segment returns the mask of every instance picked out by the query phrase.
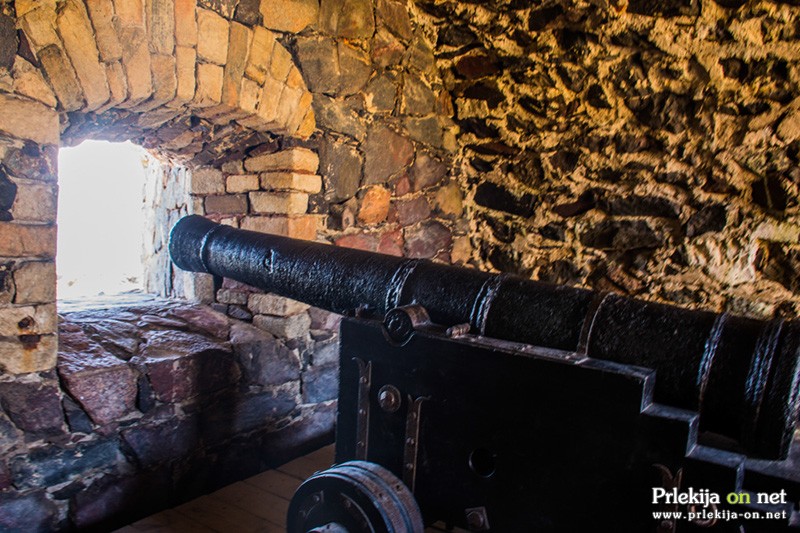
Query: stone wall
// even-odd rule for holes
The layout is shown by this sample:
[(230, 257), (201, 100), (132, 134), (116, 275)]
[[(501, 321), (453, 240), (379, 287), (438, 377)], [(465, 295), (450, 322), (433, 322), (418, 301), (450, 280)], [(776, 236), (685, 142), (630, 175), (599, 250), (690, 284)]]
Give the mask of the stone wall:
[(320, 379), (316, 369), (337, 361), (336, 337), (316, 330), (314, 344), (291, 345), (249, 324), (234, 321), (208, 307), (141, 297), (128, 297), (112, 303), (94, 303), (94, 308), (60, 313), (58, 363), (55, 370), (15, 379), (7, 375), (0, 377), (0, 454), (0, 528), (4, 531), (109, 530), (267, 469), (330, 441), (335, 409), (337, 379)]
[(798, 315), (798, 163), (800, 144), (800, 10), (795, 2), (772, 1), (756, 2), (699, 0), (582, 2), (445, 2), (422, 0), (416, 2), (418, 18), (428, 30), (445, 89), (454, 103), (454, 119), (460, 131), (452, 169), (465, 196), (476, 265), (550, 281), (619, 292), (644, 298), (763, 317)]
[[(713, 0), (513, 1), (461, 2), (429, 0), (0, 0), (0, 393), (0, 498), (22, 519), (38, 508), (44, 521), (25, 530), (100, 522), (124, 509), (124, 497), (93, 518), (80, 509), (100, 492), (126, 494), (126, 476), (150, 475), (153, 465), (167, 464), (172, 475), (160, 485), (170, 492), (185, 488), (195, 458), (171, 456), (149, 462), (126, 435), (156, 435), (170, 423), (191, 430), (223, 396), (243, 400), (290, 390), (294, 407), (277, 418), (297, 425), (331, 398), (337, 367), (330, 353), (335, 317), (229, 280), (174, 272), (164, 251), (169, 228), (183, 214), (198, 213), (225, 224), (386, 253), (467, 265), (697, 307), (761, 316), (797, 316), (800, 227), (798, 208), (800, 10), (794, 2)], [(148, 183), (148, 288), (159, 293), (203, 301), (232, 321), (227, 338), (211, 338), (226, 369), (219, 383), (196, 395), (147, 399), (159, 379), (143, 351), (128, 358), (102, 352), (95, 368), (72, 356), (97, 343), (66, 343), (59, 363), (54, 261), (58, 147), (90, 138), (133, 141), (149, 149), (161, 163)], [(233, 330), (258, 332), (297, 368), (283, 385), (248, 382), (248, 362), (235, 347)], [(106, 420), (74, 391), (108, 369), (135, 378), (137, 399)], [(134, 326), (136, 338), (198, 331), (171, 315), (152, 322), (109, 317), (123, 332)], [(239, 437), (275, 430), (273, 419), (213, 447), (202, 441), (203, 461), (234, 455)], [(25, 395), (44, 396), (43, 430), (22, 415)], [(244, 453), (237, 471), (265, 464), (267, 439), (256, 438), (262, 452)], [(175, 380), (196, 357), (170, 346)], [(73, 323), (70, 335), (96, 335)], [(24, 479), (38, 467), (35, 487)], [(85, 451), (96, 460), (73, 460)], [(47, 472), (65, 466), (55, 478)]]

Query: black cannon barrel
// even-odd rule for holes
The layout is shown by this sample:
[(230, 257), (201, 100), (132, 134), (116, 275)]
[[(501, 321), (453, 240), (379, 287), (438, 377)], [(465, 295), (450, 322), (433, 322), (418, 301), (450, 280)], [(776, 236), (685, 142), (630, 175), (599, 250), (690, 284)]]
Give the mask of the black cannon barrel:
[(338, 313), (365, 306), (382, 315), (392, 308), (413, 303), (425, 307), (433, 322), (447, 326), (468, 323), (473, 334), (585, 354), (589, 357), (656, 369), (655, 400), (661, 403), (700, 412), (700, 429), (726, 436), (751, 456), (771, 459), (786, 458), (798, 415), (800, 322), (782, 320), (762, 321), (635, 300), (612, 294), (542, 283), (508, 275), (499, 275), (422, 260), (408, 259), (232, 228), (195, 215), (182, 218), (171, 231), (170, 255), (181, 269), (228, 277), (267, 291)]

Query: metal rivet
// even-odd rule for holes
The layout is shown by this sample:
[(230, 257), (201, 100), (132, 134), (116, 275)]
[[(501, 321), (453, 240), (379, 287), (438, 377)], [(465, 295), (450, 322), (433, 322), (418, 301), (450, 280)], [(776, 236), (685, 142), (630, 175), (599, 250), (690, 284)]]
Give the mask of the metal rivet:
[(378, 402), (380, 406), (385, 412), (392, 413), (396, 412), (401, 407), (402, 397), (400, 391), (392, 385), (385, 385), (378, 391)]

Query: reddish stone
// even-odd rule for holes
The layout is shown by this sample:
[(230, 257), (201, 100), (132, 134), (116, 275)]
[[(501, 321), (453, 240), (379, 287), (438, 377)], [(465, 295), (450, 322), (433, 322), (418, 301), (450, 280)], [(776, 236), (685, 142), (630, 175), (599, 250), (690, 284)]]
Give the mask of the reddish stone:
[(376, 251), (379, 243), (378, 239), (375, 235), (359, 233), (361, 234), (358, 234), (347, 235), (339, 238), (334, 241), (334, 245), (348, 248), (352, 248), (370, 251)]
[(449, 249), (452, 241), (450, 231), (443, 225), (436, 221), (425, 221), (416, 226), (410, 227), (405, 229), (405, 248), (406, 256), (413, 258), (433, 258), (441, 251)]
[(227, 289), (235, 290), (248, 293), (258, 293), (263, 292), (262, 290), (229, 278), (223, 278), (222, 288)]
[(120, 419), (134, 410), (137, 391), (135, 373), (125, 362), (108, 353), (81, 330), (61, 328), (57, 369), (67, 391), (86, 412), (95, 424), (105, 425)]
[(460, 75), (468, 79), (475, 79), (497, 73), (500, 67), (488, 56), (482, 53), (477, 53), (479, 54), (463, 56), (457, 59), (455, 63), (455, 69)]
[(398, 222), (401, 226), (408, 226), (429, 218), (431, 213), (431, 209), (427, 199), (423, 196), (419, 196), (411, 200), (396, 202)]
[(46, 381), (37, 383), (11, 382), (0, 384), (0, 403), (5, 409), (9, 417), (20, 430), (36, 434), (54, 434), (62, 431), (64, 423), (58, 385), (54, 382)]
[(426, 154), (419, 154), (414, 164), (411, 168), (410, 175), (414, 191), (420, 191), (424, 189), (438, 184), (444, 179), (447, 174), (447, 166), (441, 161)]
[(162, 401), (171, 403), (178, 402), (230, 386), (239, 379), (240, 374), (229, 344), (216, 342), (200, 335), (177, 331), (154, 331), (144, 334), (147, 340), (142, 359), (146, 367), (152, 388), (157, 398)]
[(387, 179), (403, 170), (412, 161), (414, 154), (414, 147), (410, 140), (385, 127), (375, 127), (369, 131), (364, 147), (365, 156), (364, 177), (364, 184), (374, 184), (385, 183)]
[(169, 420), (158, 425), (132, 427), (121, 432), (122, 438), (134, 453), (139, 464), (147, 468), (168, 463), (175, 460), (183, 459), (191, 455), (193, 450), (198, 447), (199, 436), (196, 419), (189, 418), (181, 420)]
[(187, 306), (170, 310), (168, 314), (186, 321), (192, 330), (207, 333), (219, 339), (227, 340), (230, 329), (230, 321), (225, 315), (206, 306)]
[(404, 173), (396, 181), (394, 187), (394, 192), (395, 196), (400, 197), (410, 193), (411, 191), (411, 183), (408, 174)]
[(377, 250), (378, 252), (390, 255), (399, 256), (403, 256), (403, 238), (401, 230), (395, 230), (395, 231), (384, 233), (381, 237)]

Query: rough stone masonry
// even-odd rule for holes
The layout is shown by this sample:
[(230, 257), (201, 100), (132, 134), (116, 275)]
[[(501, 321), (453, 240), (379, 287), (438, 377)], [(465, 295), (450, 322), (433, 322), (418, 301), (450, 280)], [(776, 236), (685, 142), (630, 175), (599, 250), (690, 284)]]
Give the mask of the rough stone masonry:
[[(29, 531), (105, 523), (129, 511), (124, 497), (145, 482), (164, 504), (204, 490), (220, 478), (188, 475), (188, 443), (205, 442), (199, 429), (220, 420), (214, 404), (224, 396), (254, 407), (274, 397), (283, 401), (272, 418), (255, 428), (246, 408), (230, 442), (281, 427), (317, 427), (312, 412), (331, 412), (329, 383), (336, 370), (328, 351), (333, 318), (227, 280), (185, 276), (172, 270), (164, 249), (169, 227), (183, 214), (196, 213), (236, 226), (400, 255), (456, 263), (686, 305), (763, 317), (798, 315), (800, 107), (800, 5), (794, 0), (579, 0), (454, 2), (439, 0), (0, 0), (0, 499), (2, 528)], [(202, 333), (184, 318), (148, 311), (92, 319), (110, 330), (121, 346), (101, 346), (91, 325), (57, 315), (55, 285), (57, 149), (89, 138), (135, 141), (161, 159), (147, 183), (148, 290), (210, 304), (202, 313), (228, 329)], [(276, 350), (260, 370), (237, 349), (234, 333), (245, 330)], [(269, 448), (238, 454), (241, 463), (216, 462), (241, 473), (270, 462)], [(82, 394), (110, 376), (124, 385), (115, 402)], [(215, 384), (192, 383), (184, 369), (212, 365)], [(202, 458), (234, 457), (236, 449), (203, 444)], [(202, 355), (162, 341), (172, 335), (210, 350)], [(146, 444), (174, 434), (166, 456)], [(98, 493), (110, 498), (104, 508), (90, 504)], [(285, 384), (262, 384), (269, 376), (285, 376)], [(153, 473), (168, 464), (168, 479)]]

